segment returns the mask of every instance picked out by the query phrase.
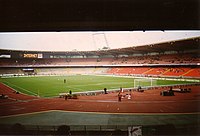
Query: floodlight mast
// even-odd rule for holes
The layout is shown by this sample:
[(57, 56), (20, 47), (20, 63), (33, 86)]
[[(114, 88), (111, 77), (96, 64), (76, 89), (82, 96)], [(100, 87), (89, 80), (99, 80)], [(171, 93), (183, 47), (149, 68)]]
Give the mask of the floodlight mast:
[(107, 48), (110, 49), (107, 39), (106, 35), (104, 34), (106, 33), (103, 33), (106, 43)]
[(94, 45), (96, 49), (97, 47), (96, 46), (96, 42), (94, 36), (97, 35), (103, 35), (105, 42), (106, 46), (102, 48), (105, 49), (110, 49), (106, 35), (104, 32), (99, 32), (97, 33), (92, 34)]

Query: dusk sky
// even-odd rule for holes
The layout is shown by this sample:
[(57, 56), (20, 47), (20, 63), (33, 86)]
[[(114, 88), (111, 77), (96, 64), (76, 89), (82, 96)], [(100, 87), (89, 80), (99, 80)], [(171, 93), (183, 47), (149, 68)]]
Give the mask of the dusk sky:
[(101, 49), (105, 46), (109, 46), (111, 49), (116, 48), (120, 48), (127, 47), (144, 45), (157, 43), (175, 40), (191, 38), (192, 37), (200, 37), (200, 31), (144, 31), (146, 32), (140, 31), (124, 31), (116, 32), (118, 31), (95, 32), (83, 31), (81, 32), (30, 32), (0, 33), (0, 49), (24, 50), (45, 51), (70, 51), (74, 50), (83, 51), (89, 51)]

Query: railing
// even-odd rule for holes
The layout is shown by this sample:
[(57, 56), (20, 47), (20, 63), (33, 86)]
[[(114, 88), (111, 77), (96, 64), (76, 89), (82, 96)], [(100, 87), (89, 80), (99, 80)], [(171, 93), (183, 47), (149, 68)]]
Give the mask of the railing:
[(0, 124), (0, 135), (13, 135), (17, 134), (24, 135), (22, 134), (28, 135), (32, 134), (37, 135), (56, 135), (60, 133), (67, 133), (69, 132), (71, 136), (76, 135), (83, 135), (81, 136), (88, 135), (94, 135), (92, 136), (98, 135), (98, 136), (102, 135), (106, 136), (107, 135), (111, 135), (115, 133), (120, 134), (123, 136), (132, 136), (133, 132), (138, 134), (139, 135), (198, 135), (200, 134), (198, 124), (185, 124), (177, 125), (175, 126), (171, 124), (161, 125), (153, 125), (143, 126), (139, 125), (135, 126), (129, 125), (65, 125), (56, 126), (52, 125), (48, 126), (33, 125), (13, 124)]

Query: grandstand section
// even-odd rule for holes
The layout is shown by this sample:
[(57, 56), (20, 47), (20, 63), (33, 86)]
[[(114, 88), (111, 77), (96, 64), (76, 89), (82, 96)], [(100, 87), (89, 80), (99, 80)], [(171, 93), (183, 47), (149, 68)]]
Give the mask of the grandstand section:
[(108, 69), (106, 68), (71, 68), (67, 67), (69, 68), (36, 68), (35, 70), (38, 76), (39, 75), (69, 75), (84, 74), (101, 74), (106, 73), (104, 72)]
[(119, 75), (133, 76), (144, 77), (165, 77), (184, 78), (194, 78), (199, 79), (200, 77), (200, 68), (196, 67), (187, 67), (189, 66), (181, 67), (171, 67), (167, 66), (163, 67), (164, 66), (158, 67), (139, 67), (114, 67), (114, 68), (106, 66), (106, 67), (79, 67), (75, 66), (77, 67), (73, 67), (53, 68), (29, 68), (28, 70), (23, 68), (10, 68), (4, 69), (6, 68), (0, 68), (0, 76), (11, 76), (30, 75), (66, 75), (85, 74), (101, 74), (106, 75), (104, 74)]
[[(195, 64), (199, 63), (200, 60), (197, 54), (196, 54), (195, 58), (193, 53), (188, 54), (184, 53), (183, 54), (179, 54), (165, 55), (166, 54), (160, 55), (149, 55), (145, 57), (144, 56), (140, 56), (134, 57), (130, 56), (117, 58), (112, 56), (109, 58), (39, 58), (15, 58), (11, 59), (7, 58), (1, 58), (0, 66), (2, 67), (6, 67), (18, 66), (16, 67), (23, 66), (36, 66), (34, 67), (41, 66), (88, 66), (92, 66), (115, 65), (120, 65), (125, 66), (129, 65), (132, 66), (140, 64), (141, 65), (145, 65), (150, 64), (148, 65), (155, 64), (165, 65), (178, 64), (182, 65), (181, 64), (185, 65), (190, 64)], [(182, 57), (186, 56), (187, 60)]]
[(112, 68), (107, 71), (108, 74), (125, 75), (139, 76), (148, 77), (170, 77), (187, 78), (200, 78), (200, 74), (199, 70), (200, 68), (196, 67), (197, 68), (192, 68), (187, 66), (185, 67), (171, 67), (167, 66), (165, 67), (161, 66), (163, 67), (140, 67), (122, 68), (120, 67), (116, 68)]
[[(156, 44), (149, 46), (150, 45), (143, 46), (115, 49), (95, 51), (89, 51), (91, 52), (83, 51), (61, 52), (54, 52), (22, 51), (12, 51), (0, 49), (0, 54), (3, 56), (8, 55), (12, 58), (0, 58), (1, 74), (60, 74), (91, 74), (93, 73), (126, 75), (143, 76), (179, 77), (196, 78), (200, 78), (199, 65), (200, 60), (199, 53), (199, 38), (186, 39), (177, 41)], [(34, 72), (26, 72), (22, 70), (27, 68), (31, 68)], [(45, 68), (53, 68), (50, 70), (45, 72)], [(59, 71), (55, 70), (54, 68), (60, 68)], [(191, 45), (189, 49), (187, 45)], [(157, 50), (158, 47), (161, 50)], [(178, 48), (181, 46), (183, 48)]]

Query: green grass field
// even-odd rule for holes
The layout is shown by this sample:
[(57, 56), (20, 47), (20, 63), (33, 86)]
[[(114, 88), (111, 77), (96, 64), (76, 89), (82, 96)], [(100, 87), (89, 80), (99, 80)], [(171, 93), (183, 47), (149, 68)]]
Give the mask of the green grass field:
[[(20, 92), (25, 93), (31, 95), (38, 95), (42, 97), (49, 97), (58, 96), (59, 93), (69, 92), (70, 89), (73, 92), (91, 91), (96, 90), (103, 90), (104, 88), (111, 89), (117, 89), (121, 87), (125, 88), (129, 88), (134, 87), (134, 78), (118, 77), (105, 76), (79, 75), (72, 75), (70, 76), (44, 76), (26, 77), (22, 77), (4, 78), (0, 78), (0, 81), (9, 86)], [(191, 82), (179, 81), (175, 81), (157, 80), (156, 84), (158, 85), (162, 85), (177, 84), (192, 83)], [(66, 83), (64, 83), (64, 79), (66, 79)]]

